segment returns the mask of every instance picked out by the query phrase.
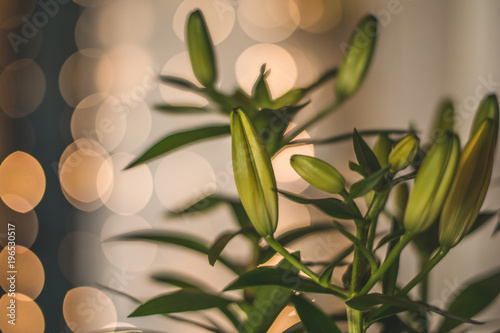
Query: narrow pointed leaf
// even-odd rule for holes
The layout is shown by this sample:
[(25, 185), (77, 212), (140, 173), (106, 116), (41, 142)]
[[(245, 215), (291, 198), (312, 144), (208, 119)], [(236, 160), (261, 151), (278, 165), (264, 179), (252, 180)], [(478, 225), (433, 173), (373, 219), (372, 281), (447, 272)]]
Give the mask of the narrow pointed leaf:
[(378, 184), (382, 181), (387, 174), (389, 170), (389, 166), (387, 166), (377, 171), (365, 178), (357, 182), (352, 185), (349, 191), (349, 196), (352, 200), (367, 193), (376, 188)]
[(367, 177), (371, 174), (370, 170), (366, 169), (355, 163), (356, 162), (349, 161), (349, 169), (363, 176), (363, 177)]
[[(317, 145), (335, 143), (351, 140), (353, 137), (353, 133), (346, 133), (323, 139), (300, 139), (292, 141), (292, 144), (313, 144)], [(374, 136), (394, 134), (407, 134), (412, 132), (408, 130), (392, 129), (382, 129), (378, 130), (361, 130), (357, 133), (362, 136)]]
[[(449, 305), (447, 311), (461, 317), (472, 317), (476, 315), (486, 308), (497, 298), (500, 293), (500, 270), (488, 275), (475, 280), (461, 291)], [(446, 318), (439, 327), (439, 333), (448, 332), (462, 323), (451, 318)]]
[[(283, 333), (306, 333), (306, 331), (302, 324), (302, 322), (299, 322), (295, 324), (286, 329)], [(346, 322), (347, 320), (345, 312), (341, 314), (333, 314), (329, 316), (332, 321), (337, 322)]]
[(184, 115), (185, 114), (189, 114), (208, 113), (212, 112), (211, 110), (205, 107), (187, 106), (176, 105), (164, 104), (154, 105), (154, 109), (165, 113), (178, 114)]
[(354, 129), (353, 136), (353, 143), (355, 152), (358, 162), (360, 166), (373, 172), (377, 171), (381, 168), (377, 158), (372, 150), (364, 140), (356, 129)]
[(391, 296), (375, 293), (369, 294), (358, 296), (346, 301), (347, 305), (357, 310), (363, 311), (368, 310), (378, 305), (389, 305), (401, 309), (401, 311), (407, 311), (407, 310), (419, 312), (427, 311), (436, 313), (448, 318), (452, 318), (461, 322), (473, 324), (482, 324), (480, 322), (470, 319), (460, 317), (438, 308), (421, 302), (412, 301), (406, 298)]
[(320, 281), (322, 284), (331, 283), (331, 279), (333, 271), (346, 257), (354, 251), (355, 247), (354, 245), (350, 246), (346, 250), (341, 253), (332, 261), (330, 265), (326, 267), (320, 276)]
[(207, 291), (211, 290), (211, 288), (207, 286), (204, 282), (195, 280), (190, 276), (185, 276), (178, 273), (172, 273), (164, 272), (162, 273), (158, 273), (151, 275), (151, 279), (155, 280), (155, 281), (167, 284), (180, 288), (185, 289), (189, 289), (189, 288)]
[(226, 200), (222, 198), (215, 195), (211, 195), (204, 197), (192, 204), (180, 210), (176, 211), (169, 211), (167, 215), (174, 216), (180, 216), (192, 213), (206, 212), (222, 203), (226, 201)]
[(404, 230), (398, 230), (396, 231), (391, 233), (383, 237), (378, 243), (375, 249), (376, 250), (380, 248), (386, 244), (401, 237), (404, 233)]
[(159, 314), (179, 313), (180, 312), (195, 311), (213, 308), (224, 308), (235, 301), (194, 289), (182, 289), (177, 291), (154, 298), (141, 305), (128, 316), (131, 317), (135, 317)]
[(236, 236), (240, 234), (247, 233), (252, 233), (254, 228), (247, 228), (245, 229), (241, 229), (237, 231), (226, 232), (218, 237), (212, 245), (209, 250), (208, 257), (210, 265), (214, 265), (218, 259), (221, 253), (228, 243)]
[(359, 218), (359, 216), (355, 216), (351, 211), (348, 205), (342, 202), (341, 200), (334, 198), (308, 199), (282, 190), (277, 191), (283, 195), (287, 198), (295, 202), (303, 204), (311, 204), (318, 208), (326, 214), (335, 218), (342, 219), (352, 219)]
[(166, 154), (179, 148), (186, 145), (203, 140), (230, 134), (230, 129), (229, 125), (216, 125), (212, 126), (208, 126), (174, 133), (168, 135), (149, 148), (145, 153), (128, 165), (125, 169), (126, 170)]
[(281, 268), (273, 267), (259, 267), (240, 276), (228, 286), (224, 290), (234, 290), (260, 286), (271, 285), (284, 287), (295, 291), (304, 292), (308, 292), (330, 294), (337, 295), (336, 292), (320, 286), (311, 280), (304, 278), (293, 272)]
[(318, 307), (313, 303), (308, 300), (304, 297), (300, 296), (293, 296), (292, 301), (305, 329), (309, 333), (341, 333), (340, 329), (332, 319), (327, 315)]
[(191, 91), (196, 92), (204, 91), (204, 88), (199, 87), (193, 83), (185, 79), (173, 76), (166, 75), (162, 75), (161, 77), (160, 75), (160, 80), (164, 83), (174, 86), (178, 88)]

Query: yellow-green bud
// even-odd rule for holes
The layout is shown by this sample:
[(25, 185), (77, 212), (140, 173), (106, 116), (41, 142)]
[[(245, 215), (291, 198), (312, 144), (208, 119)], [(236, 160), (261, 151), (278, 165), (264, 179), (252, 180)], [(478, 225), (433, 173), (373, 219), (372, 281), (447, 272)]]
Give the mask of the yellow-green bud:
[(471, 129), (470, 137), (472, 137), (478, 130), (482, 124), (484, 120), (488, 118), (493, 119), (494, 123), (498, 123), (499, 119), (499, 106), (497, 98), (495, 94), (491, 94), (482, 99), (477, 111), (472, 124)]
[(240, 109), (231, 112), (230, 122), (232, 139), (232, 159), (235, 181), (240, 198), (244, 208), (257, 232), (264, 237), (273, 234), (277, 227), (278, 215), (278, 201), (276, 189), (276, 182), (270, 158), (253, 125), (246, 114)]
[(386, 166), (388, 163), (388, 157), (390, 153), (392, 145), (392, 141), (389, 138), (387, 134), (382, 134), (377, 141), (374, 146), (373, 151), (379, 163), (382, 168)]
[(463, 152), (458, 165), (456, 174), (450, 189), (449, 194), (444, 204), (439, 227), (439, 240), (442, 247), (449, 248), (453, 247), (465, 236), (472, 226), (484, 201), (491, 177), (494, 155), (498, 133), (498, 116), (495, 116), (497, 120), (485, 119), (464, 148)]
[(338, 72), (335, 87), (337, 98), (342, 100), (347, 98), (354, 94), (360, 86), (364, 78), (371, 61), (372, 56), (374, 51), (378, 32), (378, 23), (376, 17), (372, 15), (368, 15), (356, 27), (346, 51), (346, 53)]
[(326, 192), (334, 194), (344, 191), (345, 187), (345, 181), (343, 177), (334, 167), (322, 160), (313, 157), (302, 155), (293, 155), (290, 160), (291, 165), (298, 174), (307, 182), (317, 188)]
[(396, 211), (394, 215), (400, 220), (403, 218), (404, 211), (408, 201), (409, 193), (409, 188), (407, 183), (405, 182), (398, 184), (394, 189), (394, 196), (395, 194), (394, 201), (395, 209)]
[(390, 172), (395, 173), (404, 169), (411, 164), (418, 150), (419, 144), (419, 140), (415, 134), (409, 134), (404, 137), (398, 142), (396, 144), (391, 151), (388, 157), (388, 162), (390, 165)]
[(452, 101), (447, 99), (441, 102), (435, 115), (430, 135), (430, 139), (431, 143), (442, 139), (447, 132), (453, 132), (455, 125), (455, 114), (454, 107)]
[(210, 35), (203, 15), (199, 9), (197, 9), (190, 14), (188, 18), (186, 30), (186, 38), (188, 49), (190, 59), (194, 75), (201, 84), (206, 87), (210, 87), (213, 86), (217, 79), (217, 73), (213, 42)]
[(410, 194), (404, 215), (404, 220), (405, 230), (414, 234), (422, 232), (429, 228), (438, 216), (451, 186), (456, 169), (460, 153), (460, 146), (458, 137), (454, 134), (447, 132), (442, 140), (435, 142), (424, 159), (417, 173), (413, 189)]

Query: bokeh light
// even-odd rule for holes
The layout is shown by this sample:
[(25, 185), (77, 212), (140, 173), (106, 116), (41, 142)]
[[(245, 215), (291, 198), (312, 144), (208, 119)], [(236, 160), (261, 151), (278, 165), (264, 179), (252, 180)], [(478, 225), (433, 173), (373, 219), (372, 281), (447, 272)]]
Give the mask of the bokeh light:
[(0, 75), (0, 90), (2, 93), (0, 96), (0, 106), (6, 114), (12, 117), (23, 117), (33, 112), (40, 104), (45, 94), (46, 86), (45, 76), (39, 65), (31, 59), (22, 59), (8, 65)]
[(299, 27), (304, 30), (313, 33), (321, 33), (333, 29), (340, 21), (342, 17), (342, 5), (340, 0), (294, 0), (300, 13), (300, 20)]
[(238, 18), (240, 25), (247, 35), (259, 42), (272, 43), (281, 41), (289, 37), (297, 29), (300, 19), (299, 11), (295, 2), (287, 0), (275, 0), (271, 1), (261, 0), (241, 0), (238, 6)]
[[(170, 104), (204, 106), (208, 104), (207, 99), (189, 91), (178, 89), (166, 84), (160, 84), (160, 94), (165, 101)], [(161, 74), (164, 75), (180, 77), (188, 80), (194, 83), (198, 83), (192, 71), (190, 62), (188, 52), (184, 51), (170, 58), (162, 69)]]
[(112, 86), (113, 80), (113, 69), (112, 64), (108, 56), (102, 51), (98, 49), (88, 48), (79, 51), (70, 56), (63, 65), (59, 77), (59, 88), (64, 99), (68, 105), (75, 107), (85, 98), (90, 95), (100, 92), (109, 92)]
[[(16, 233), (15, 240), (16, 244), (29, 248), (32, 246), (38, 235), (39, 225), (37, 216), (35, 210), (31, 210), (25, 213), (20, 213), (11, 209), (0, 200), (0, 215), (2, 218), (0, 221), (0, 230), (8, 230), (8, 224), (15, 224)], [(0, 246), (4, 247), (7, 246), (8, 238), (7, 240), (8, 233), (0, 233)]]
[(201, 10), (205, 18), (212, 39), (215, 45), (219, 44), (228, 37), (232, 30), (235, 22), (235, 12), (234, 7), (228, 0), (218, 0), (214, 2), (203, 0), (184, 0), (179, 6), (174, 16), (173, 23), (173, 28), (176, 35), (183, 41), (185, 40), (185, 27), (186, 19), (191, 11), (197, 9)]
[(85, 138), (99, 142), (107, 151), (112, 151), (121, 141), (127, 128), (127, 120), (126, 115), (123, 111), (117, 98), (103, 93), (99, 93), (88, 96), (78, 104), (73, 113), (71, 120), (71, 131), (74, 140)]
[(287, 231), (297, 228), (309, 226), (311, 222), (311, 217), (307, 206), (295, 203), (284, 197), (280, 196), (279, 199), (279, 217), (278, 226), (275, 234), (279, 235)]
[(279, 46), (271, 44), (257, 44), (246, 49), (238, 58), (236, 62), (235, 72), (238, 83), (246, 92), (250, 94), (255, 83), (260, 73), (260, 68), (264, 63), (270, 72), (267, 80), (271, 94), (275, 98), (283, 94), (293, 87), (297, 78), (297, 67), (295, 61), (285, 49)]
[(5, 311), (10, 304), (12, 300), (15, 300), (16, 310), (16, 320), (14, 325), (8, 323), (9, 317), (3, 315), (0, 321), (0, 331), (4, 333), (41, 333), (45, 332), (45, 321), (44, 316), (39, 306), (31, 299), (29, 297), (19, 293), (16, 293), (16, 297), (12, 298), (4, 294), (0, 300), (0, 307)]
[(115, 329), (109, 325), (117, 322), (117, 315), (116, 310), (110, 298), (100, 290), (90, 287), (78, 287), (71, 290), (66, 294), (63, 305), (63, 310), (64, 318), (68, 327), (74, 332), (89, 332), (96, 331), (104, 327)]
[[(67, 147), (62, 156), (59, 165), (59, 177), (62, 189), (67, 198), (71, 198), (70, 202), (78, 208), (85, 211), (92, 211), (102, 206), (102, 195), (108, 192), (112, 186), (112, 166), (109, 161), (107, 152), (101, 145), (94, 141), (89, 139), (79, 139)], [(103, 175), (109, 175), (99, 177), (99, 171)]]
[(23, 18), (25, 19), (29, 17), (33, 12), (36, 6), (36, 0), (11, 1), (9, 0), (0, 0), (0, 8), (2, 9), (0, 12), (0, 29), (8, 29), (19, 25), (23, 23)]
[[(118, 214), (125, 215), (134, 215), (144, 208), (149, 201), (153, 190), (153, 183), (151, 173), (147, 165), (141, 165), (128, 170), (122, 170), (131, 162), (135, 159), (135, 156), (127, 153), (114, 153), (108, 160), (113, 167), (112, 176), (113, 177), (112, 186), (108, 196), (106, 193), (108, 188), (98, 188), (100, 194), (104, 201), (105, 205), (112, 211)], [(98, 176), (99, 180), (103, 175), (103, 170), (101, 169)]]
[(18, 212), (23, 213), (28, 212), (38, 205), (44, 194), (46, 184), (44, 171), (38, 161), (30, 155), (21, 151), (17, 151), (7, 157), (0, 166), (0, 196), (4, 203), (12, 209)]
[[(138, 242), (124, 241), (122, 242), (106, 242), (102, 243), (102, 249), (105, 256), (116, 268), (129, 272), (140, 272), (148, 269), (155, 259), (158, 245), (146, 242)], [(151, 225), (142, 218), (137, 216), (128, 216), (114, 215), (106, 220), (101, 232), (101, 241), (123, 234), (139, 230), (151, 229)]]
[[(3, 52), (0, 52), (0, 71), (9, 64), (17, 59), (34, 59), (39, 53), (41, 49), (43, 38), (43, 31), (39, 30), (35, 35), (28, 39), (24, 39), (23, 34), (23, 25), (21, 25), (11, 29), (0, 29), (0, 48)], [(18, 40), (18, 36), (23, 38)]]
[(14, 255), (15, 259), (14, 268), (9, 266), (9, 257), (14, 253), (12, 246), (5, 247), (0, 253), (0, 285), (5, 292), (9, 292), (11, 282), (6, 278), (10, 276), (10, 271), (15, 271), (15, 292), (23, 294), (33, 299), (37, 298), (42, 290), (45, 282), (45, 273), (42, 264), (37, 256), (30, 250), (20, 245), (16, 245)]
[(163, 158), (156, 171), (155, 178), (155, 188), (157, 196), (166, 208), (173, 211), (183, 208), (206, 196), (215, 192), (216, 188), (214, 171), (206, 159), (195, 153), (184, 151), (179, 151), (171, 154)]
[(148, 138), (150, 134), (152, 125), (152, 118), (151, 111), (147, 103), (143, 101), (133, 102), (131, 103), (125, 100), (119, 100), (119, 109), (118, 113), (125, 116), (127, 124), (123, 139), (116, 148), (117, 151), (135, 151), (143, 145), (143, 144)]

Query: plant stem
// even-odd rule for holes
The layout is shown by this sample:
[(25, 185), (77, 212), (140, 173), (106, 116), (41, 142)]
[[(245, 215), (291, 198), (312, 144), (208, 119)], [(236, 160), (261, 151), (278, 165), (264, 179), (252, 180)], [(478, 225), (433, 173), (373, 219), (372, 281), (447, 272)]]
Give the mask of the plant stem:
[(402, 289), (400, 291), (397, 295), (405, 295), (423, 279), (427, 276), (430, 271), (436, 264), (440, 262), (449, 251), (449, 248), (443, 248), (443, 247), (439, 249), (439, 250), (421, 271)]
[(401, 239), (394, 247), (377, 271), (372, 275), (359, 294), (367, 294), (376, 283), (391, 266), (394, 261), (399, 258), (400, 253), (401, 253), (405, 246), (409, 243), (413, 236), (413, 234), (409, 233), (405, 233)]
[(295, 128), (284, 138), (282, 147), (288, 144), (301, 133), (309, 127), (326, 116), (327, 115), (335, 110), (342, 104), (343, 100), (336, 99), (332, 103), (327, 106), (312, 118), (302, 125)]
[(286, 260), (296, 268), (301, 271), (309, 277), (315, 282), (320, 285), (335, 292), (336, 296), (340, 297), (342, 299), (346, 299), (346, 292), (341, 288), (337, 286), (331, 284), (327, 286), (323, 285), (320, 281), (319, 276), (307, 267), (301, 263), (299, 259), (298, 259), (286, 250), (280, 243), (276, 241), (272, 235), (269, 235), (265, 237), (266, 242), (277, 252), (283, 256)]
[(362, 315), (362, 311), (356, 310), (348, 306), (346, 306), (348, 323), (348, 332), (351, 333), (363, 333), (364, 331)]

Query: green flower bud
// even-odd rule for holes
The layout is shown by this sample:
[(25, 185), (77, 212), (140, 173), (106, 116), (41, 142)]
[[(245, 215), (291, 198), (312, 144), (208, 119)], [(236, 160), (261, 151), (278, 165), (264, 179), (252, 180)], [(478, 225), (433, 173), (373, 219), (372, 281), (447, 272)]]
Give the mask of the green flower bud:
[(491, 177), (494, 155), (498, 133), (498, 108), (496, 108), (496, 120), (490, 119), (485, 119), (464, 148), (463, 152), (458, 165), (456, 175), (451, 186), (449, 194), (444, 204), (439, 227), (439, 240), (442, 247), (449, 248), (454, 247), (467, 233), (472, 226), (484, 201)]
[(389, 138), (387, 134), (382, 134), (377, 141), (374, 146), (373, 151), (379, 163), (382, 168), (386, 166), (388, 163), (388, 157), (390, 153), (392, 145), (392, 141)]
[(398, 142), (396, 144), (391, 151), (388, 157), (388, 162), (390, 165), (390, 172), (395, 173), (404, 169), (411, 164), (418, 150), (419, 146), (419, 140), (415, 134), (409, 134), (404, 137)]
[(272, 109), (272, 101), (271, 94), (269, 90), (269, 87), (267, 83), (267, 78), (269, 75), (270, 71), (266, 71), (266, 64), (262, 65), (260, 70), (260, 74), (254, 86), (252, 91), (252, 95), (257, 103), (261, 108), (267, 108)]
[(396, 213), (393, 215), (400, 220), (403, 218), (404, 211), (408, 201), (409, 193), (409, 188), (407, 183), (405, 182), (398, 184), (394, 189), (394, 195), (395, 193), (394, 202)]
[(290, 160), (291, 165), (298, 174), (306, 181), (310, 184), (319, 189), (329, 193), (336, 194), (345, 190), (345, 181), (342, 175), (332, 166), (322, 160), (313, 157), (302, 155), (293, 155)]
[(206, 87), (210, 87), (213, 86), (217, 79), (217, 73), (213, 42), (210, 35), (203, 15), (199, 9), (198, 9), (190, 13), (188, 18), (186, 32), (186, 38), (188, 49), (190, 59), (194, 75), (201, 84)]
[(276, 189), (276, 182), (270, 158), (260, 139), (253, 125), (246, 114), (240, 108), (231, 113), (230, 122), (232, 138), (232, 159), (235, 181), (240, 198), (244, 208), (257, 232), (264, 237), (273, 234), (277, 227), (278, 215), (278, 201)]
[(302, 88), (297, 88), (289, 91), (277, 98), (273, 101), (273, 108), (278, 109), (282, 108), (286, 106), (292, 106), (296, 104), (305, 96), (306, 90)]
[(404, 219), (405, 231), (413, 233), (420, 233), (429, 228), (438, 216), (449, 191), (456, 169), (460, 153), (460, 146), (458, 137), (454, 134), (448, 132), (443, 139), (435, 142), (424, 159), (417, 173), (413, 189), (410, 194), (404, 215)]
[(488, 118), (493, 119), (494, 123), (498, 123), (499, 119), (499, 106), (497, 98), (495, 94), (491, 94), (482, 99), (477, 111), (472, 124), (471, 129), (470, 138), (478, 131), (484, 120)]
[(453, 104), (451, 100), (444, 100), (439, 106), (434, 118), (433, 124), (430, 135), (430, 139), (431, 143), (439, 140), (444, 137), (447, 132), (453, 132), (455, 125), (455, 113)]
[(337, 98), (342, 100), (352, 96), (360, 86), (364, 78), (371, 61), (375, 46), (378, 32), (378, 23), (376, 17), (372, 15), (368, 15), (356, 27), (346, 51), (346, 53), (338, 72), (335, 87)]

